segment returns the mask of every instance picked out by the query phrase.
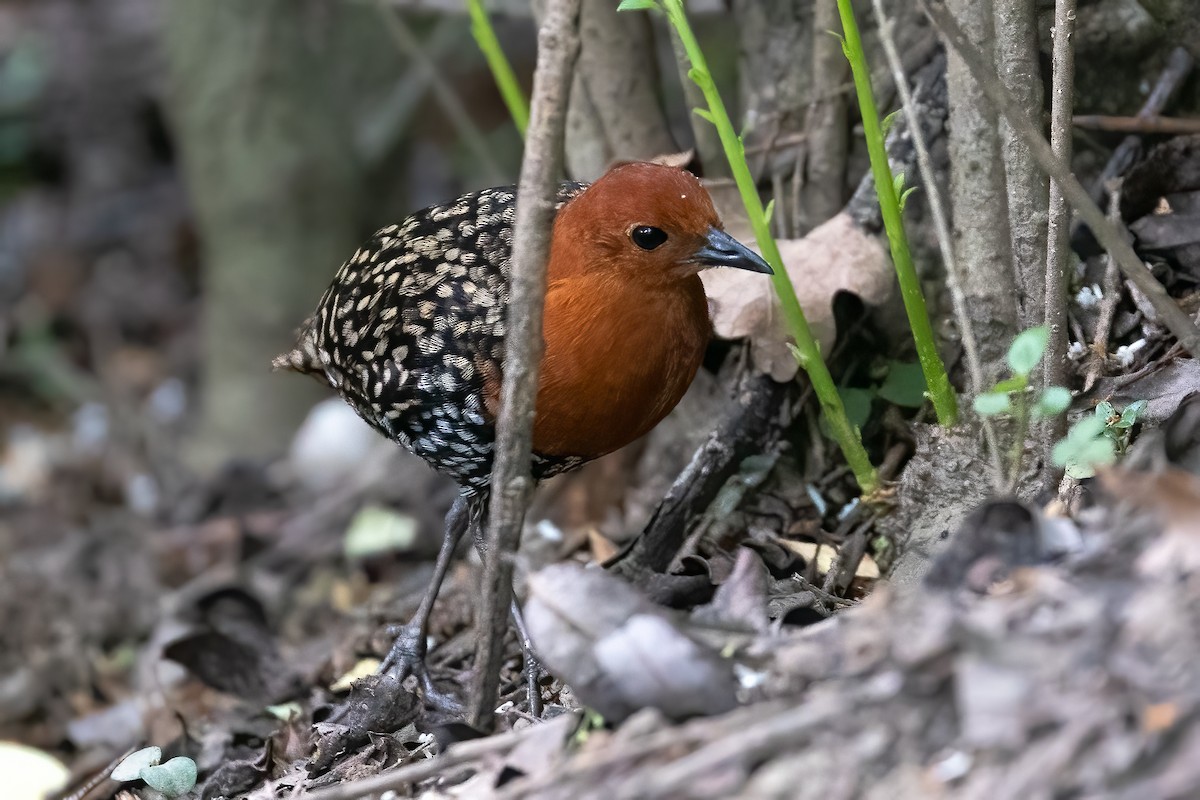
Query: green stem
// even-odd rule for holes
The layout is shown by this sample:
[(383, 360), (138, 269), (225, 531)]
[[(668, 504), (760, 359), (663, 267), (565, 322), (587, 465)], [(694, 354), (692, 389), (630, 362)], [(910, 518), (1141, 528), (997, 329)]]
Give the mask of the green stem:
[(482, 0), (468, 0), (468, 8), (471, 20), (471, 31), (480, 49), (484, 55), (505, 103), (520, 134), (524, 137), (529, 122), (529, 104), (501, 47), (483, 5)]
[(1028, 434), (1030, 417), (1030, 402), (1028, 390), (1024, 389), (1016, 393), (1016, 412), (1014, 436), (1009, 455), (1010, 463), (1010, 472), (1007, 485), (1007, 491), (1014, 492), (1020, 480), (1022, 463)]
[(752, 226), (760, 251), (773, 270), (772, 282), (781, 304), (783, 316), (789, 332), (795, 340), (798, 363), (807, 373), (833, 435), (864, 494), (871, 495), (879, 485), (877, 475), (863, 446), (858, 429), (849, 422), (835, 384), (821, 356), (819, 346), (811, 332), (769, 227), (769, 220), (746, 161), (742, 141), (735, 131), (709, 71), (703, 54), (689, 26), (681, 0), (662, 0), (669, 19), (678, 32), (691, 67), (689, 75), (702, 91), (708, 105), (707, 117), (716, 127)]
[(939, 423), (947, 427), (955, 425), (958, 412), (955, 394), (939, 354), (917, 274), (911, 258), (902, 218), (900, 202), (886, 153), (885, 140), (880, 124), (870, 82), (870, 75), (850, 0), (836, 0), (844, 32), (843, 46), (853, 74), (876, 189), (905, 308), (916, 345), (918, 356)]

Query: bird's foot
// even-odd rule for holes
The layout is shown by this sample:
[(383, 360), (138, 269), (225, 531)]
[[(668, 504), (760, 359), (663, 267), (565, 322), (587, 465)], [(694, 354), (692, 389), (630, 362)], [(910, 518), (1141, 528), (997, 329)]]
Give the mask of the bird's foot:
[(401, 682), (411, 675), (416, 677), (427, 705), (442, 712), (455, 716), (462, 716), (465, 712), (465, 706), (452, 695), (437, 688), (430, 675), (425, 661), (427, 653), (426, 633), (413, 623), (401, 626), (393, 626), (389, 631), (395, 638), (389, 652), (377, 671)]

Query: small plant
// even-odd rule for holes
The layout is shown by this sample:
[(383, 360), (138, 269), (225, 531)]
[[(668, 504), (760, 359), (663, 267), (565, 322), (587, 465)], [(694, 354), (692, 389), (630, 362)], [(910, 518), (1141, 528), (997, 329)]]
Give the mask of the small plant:
[(195, 786), (197, 777), (197, 765), (193, 759), (181, 756), (173, 758), (164, 763), (159, 763), (162, 756), (161, 748), (155, 746), (150, 746), (130, 754), (116, 766), (110, 776), (113, 781), (121, 782), (142, 781), (161, 797), (174, 798), (187, 794)]
[(1095, 410), (1095, 416), (1104, 420), (1103, 434), (1114, 442), (1117, 455), (1124, 455), (1127, 450), (1131, 440), (1132, 428), (1148, 405), (1148, 400), (1139, 400), (1127, 406), (1119, 413), (1109, 401), (1103, 401), (1098, 404)]
[(880, 122), (870, 80), (870, 71), (862, 45), (852, 6), (851, 0), (836, 0), (844, 32), (841, 38), (842, 49), (851, 67), (877, 194), (903, 301), (928, 389), (939, 423), (950, 428), (956, 423), (958, 412), (956, 396), (940, 357), (917, 273), (912, 260), (902, 216), (905, 202), (915, 187), (906, 189), (904, 172), (893, 175), (888, 161), (885, 138), (895, 115), (891, 115)]
[[(1007, 355), (1007, 362), (1012, 373), (1011, 377), (999, 382), (988, 391), (975, 398), (974, 410), (982, 416), (992, 416), (1020, 411), (1020, 406), (1029, 407), (1027, 392), (1031, 375), (1043, 357), (1048, 340), (1048, 329), (1043, 325), (1022, 332), (1014, 340)], [(1071, 400), (1070, 391), (1063, 387), (1050, 387), (1038, 395), (1032, 409), (1034, 416), (1052, 416), (1065, 412)]]
[(472, 34), (485, 57), (501, 95), (520, 134), (524, 137), (528, 124), (530, 111), (529, 104), (501, 47), (481, 0), (468, 0), (467, 4), (470, 17)]
[[(871, 371), (872, 384), (868, 387), (850, 386), (840, 386), (838, 391), (851, 424), (860, 429), (864, 427), (870, 419), (875, 400), (880, 399), (897, 406), (905, 408), (917, 409), (923, 406), (928, 396), (926, 382), (919, 363), (890, 360), (881, 363)], [(823, 434), (831, 438), (831, 431), (823, 415), (820, 420), (820, 428)]]
[(1094, 414), (1082, 418), (1073, 425), (1065, 438), (1056, 445), (1053, 452), (1053, 458), (1056, 465), (1064, 467), (1066, 475), (1071, 478), (1080, 479), (1094, 476), (1098, 468), (1110, 465), (1128, 449), (1133, 426), (1148, 404), (1143, 400), (1132, 403), (1119, 413), (1109, 401), (1099, 403)]
[(1009, 484), (1015, 485), (1020, 469), (1030, 419), (1055, 416), (1065, 412), (1071, 403), (1071, 391), (1064, 387), (1049, 387), (1033, 397), (1030, 387), (1030, 377), (1042, 359), (1047, 345), (1049, 332), (1044, 325), (1021, 332), (1014, 340), (1007, 354), (1007, 364), (1013, 374), (975, 398), (973, 408), (981, 416), (1009, 415), (1014, 419), (1013, 444), (1009, 454), (1010, 466)]

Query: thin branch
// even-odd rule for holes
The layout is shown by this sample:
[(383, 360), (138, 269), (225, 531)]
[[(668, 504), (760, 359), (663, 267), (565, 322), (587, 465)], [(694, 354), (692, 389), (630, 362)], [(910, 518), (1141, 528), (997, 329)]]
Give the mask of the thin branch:
[[(920, 121), (893, 35), (893, 23), (886, 15), (881, 0), (873, 0), (881, 41), (902, 106), (917, 158), (917, 162), (946, 271), (946, 281), (963, 348), (972, 395), (979, 395), (985, 388), (982, 366), (973, 324), (968, 312), (952, 241), (949, 220)], [(1004, 481), (997, 434), (992, 419), (980, 417), (988, 450), (994, 487), (998, 489)]]
[[(1089, 392), (1102, 372), (1106, 360), (1108, 339), (1122, 293), (1119, 281), (1119, 270), (1111, 256), (1106, 256), (1106, 269), (1104, 280), (1102, 300), (1091, 348), (1091, 358), (1084, 381), (1083, 393)], [(1120, 220), (1120, 179), (1114, 179), (1115, 186), (1109, 191), (1109, 216), (1115, 223)]]
[[(1195, 61), (1185, 48), (1177, 47), (1170, 53), (1155, 85), (1138, 113), (1137, 117), (1150, 117), (1159, 115), (1168, 105), (1190, 74)], [(1106, 185), (1114, 178), (1122, 177), (1141, 151), (1141, 138), (1136, 135), (1129, 135), (1115, 148), (1108, 162), (1091, 187), (1091, 196), (1099, 204), (1106, 195)]]
[(724, 156), (720, 138), (715, 127), (691, 112), (691, 109), (706, 107), (706, 100), (700, 87), (687, 76), (687, 55), (679, 35), (673, 26), (667, 25), (668, 31), (684, 95), (684, 100), (689, 111), (687, 118), (692, 131), (697, 157), (703, 166), (707, 178), (730, 178), (732, 173)]
[(471, 720), (476, 727), (490, 728), (497, 695), (498, 673), (511, 604), (512, 554), (517, 547), (532, 485), (530, 474), (533, 416), (542, 350), (542, 317), (550, 243), (558, 182), (562, 171), (566, 112), (574, 63), (579, 51), (578, 20), (581, 0), (550, 0), (538, 40), (538, 62), (534, 77), (531, 117), (519, 185), (514, 240), (511, 296), (507, 312), (504, 375), (494, 457), (481, 605), (477, 619), (478, 636), (472, 692)]
[[(1071, 215), (1060, 182), (1053, 178), (1050, 183), (1045, 286), (1046, 293), (1044, 322), (1049, 334), (1043, 366), (1043, 388), (1067, 385), (1067, 350), (1068, 346), (1067, 313), (1068, 257), (1070, 250), (1070, 229)], [(1069, 165), (1071, 161), (1072, 141), (1071, 117), (1073, 109), (1075, 67), (1072, 40), (1076, 15), (1076, 0), (1056, 0), (1053, 31), (1050, 146), (1059, 163)], [(1055, 443), (1066, 434), (1066, 415), (1055, 415), (1047, 418), (1041, 426), (1041, 445), (1047, 488), (1058, 484), (1057, 469), (1052, 466), (1052, 451)]]
[(502, 184), (506, 179), (503, 171), (493, 154), (493, 150), (473, 120), (461, 99), (449, 84), (423, 45), (397, 12), (388, 7), (386, 0), (377, 0), (377, 7), (385, 28), (399, 49), (409, 57), (412, 67), (432, 89), (435, 99), (490, 181)]
[[(357, 150), (368, 171), (373, 171), (384, 161), (398, 141), (408, 132), (413, 116), (430, 89), (430, 79), (435, 76), (428, 71), (406, 70), (387, 96), (363, 116), (355, 131)], [(424, 51), (427, 57), (435, 63), (462, 44), (463, 37), (461, 21), (444, 15), (424, 38)]]
[(959, 25), (943, 4), (935, 0), (922, 0), (924, 8), (949, 45), (957, 52), (989, 99), (1007, 117), (1014, 128), (1031, 146), (1034, 156), (1045, 171), (1060, 185), (1065, 197), (1107, 250), (1113, 255), (1129, 282), (1143, 293), (1157, 312), (1163, 325), (1177, 337), (1181, 345), (1194, 357), (1200, 353), (1200, 330), (1153, 276), (1125, 238), (1129, 232), (1122, 226), (1114, 226), (1070, 171), (1070, 166), (1058, 160), (1035, 124), (1022, 112), (991, 72), (991, 67), (981, 60)]
[(1200, 119), (1156, 116), (1136, 116), (1078, 115), (1073, 118), (1073, 125), (1083, 129), (1114, 132), (1135, 133), (1144, 135), (1177, 134), (1184, 135), (1200, 133)]
[(305, 793), (304, 800), (350, 800), (397, 790), (444, 773), (453, 767), (509, 751), (523, 740), (531, 732), (528, 728), (457, 743), (438, 756), (417, 761), (358, 780), (353, 780)]

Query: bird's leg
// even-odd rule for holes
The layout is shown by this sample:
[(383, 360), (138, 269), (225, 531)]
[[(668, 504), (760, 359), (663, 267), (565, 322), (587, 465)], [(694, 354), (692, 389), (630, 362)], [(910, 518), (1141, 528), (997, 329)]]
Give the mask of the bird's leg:
[(425, 665), (429, 621), (433, 606), (457, 546), (471, 521), (472, 498), (460, 493), (447, 514), (444, 535), (435, 564), (434, 574), (417, 610), (410, 622), (393, 630), (396, 637), (388, 654), (378, 670), (384, 672), (401, 681), (410, 675), (415, 675), (421, 684), (426, 701), (440, 709), (448, 711), (461, 710), (461, 705), (450, 696), (436, 689)]
[[(542, 710), (540, 690), (538, 684), (541, 674), (541, 666), (534, 650), (519, 606), (515, 598), (514, 588), (514, 598), (511, 602), (510, 614), (517, 630), (523, 655), (525, 675), (531, 716), (540, 717)], [(485, 531), (481, 519), (474, 532), (474, 542), (481, 559), (485, 559), (487, 549)], [(486, 513), (486, 506), (482, 509)]]
[(541, 673), (541, 666), (533, 647), (520, 607), (514, 598), (511, 605), (511, 615), (518, 633), (524, 658), (524, 669), (527, 686), (529, 713), (536, 718), (540, 717), (543, 709), (541, 699), (539, 680)]

